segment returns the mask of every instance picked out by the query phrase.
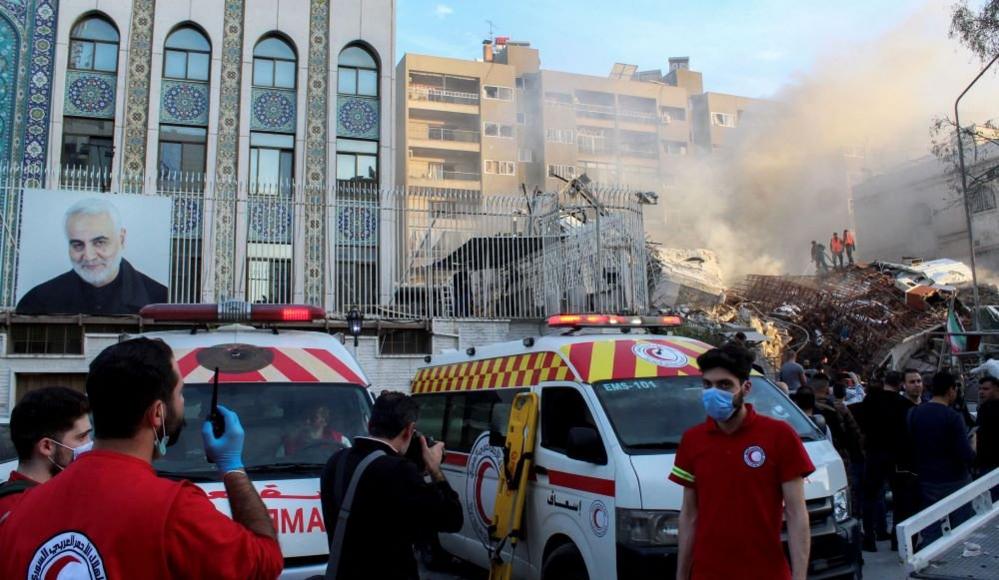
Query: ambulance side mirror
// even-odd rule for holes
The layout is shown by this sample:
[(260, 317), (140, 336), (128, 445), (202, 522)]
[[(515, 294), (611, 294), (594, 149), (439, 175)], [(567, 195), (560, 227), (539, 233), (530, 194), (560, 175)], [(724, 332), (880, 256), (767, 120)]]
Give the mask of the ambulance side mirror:
[(590, 463), (601, 465), (606, 465), (608, 460), (607, 455), (599, 435), (596, 429), (592, 427), (572, 427), (569, 431), (567, 445), (567, 450), (566, 454), (569, 458)]

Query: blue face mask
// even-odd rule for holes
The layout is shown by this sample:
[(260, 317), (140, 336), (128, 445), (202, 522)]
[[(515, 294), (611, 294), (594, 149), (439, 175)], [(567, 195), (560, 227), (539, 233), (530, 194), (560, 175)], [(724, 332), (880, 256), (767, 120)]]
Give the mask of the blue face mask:
[(727, 420), (732, 417), (736, 410), (733, 403), (734, 397), (733, 393), (716, 388), (703, 389), (702, 396), (702, 401), (708, 416), (717, 421), (722, 422)]

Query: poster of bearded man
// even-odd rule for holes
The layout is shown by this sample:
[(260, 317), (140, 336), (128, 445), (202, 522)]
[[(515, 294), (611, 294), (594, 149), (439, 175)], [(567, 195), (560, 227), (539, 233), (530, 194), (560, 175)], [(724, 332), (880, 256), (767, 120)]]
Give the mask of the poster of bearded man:
[(146, 304), (167, 302), (170, 256), (171, 199), (160, 196), (112, 194), (73, 191), (26, 189), (23, 196), (16, 293), (18, 314), (73, 314), (112, 315), (135, 314)]

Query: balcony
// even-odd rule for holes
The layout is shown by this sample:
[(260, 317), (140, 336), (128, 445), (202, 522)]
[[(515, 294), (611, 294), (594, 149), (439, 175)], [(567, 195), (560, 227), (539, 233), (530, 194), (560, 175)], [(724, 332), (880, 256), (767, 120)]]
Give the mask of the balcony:
[(407, 97), (410, 103), (410, 107), (471, 114), (478, 114), (478, 108), (480, 99), (479, 94), (443, 89), (435, 87), (410, 85), (407, 89)]
[(408, 175), (409, 185), (423, 187), (432, 187), (450, 189), (479, 190), (481, 182), (481, 173), (468, 168), (445, 166), (439, 163), (417, 163), (410, 164)]
[(476, 152), (480, 150), (480, 134), (477, 130), (459, 129), (422, 123), (408, 123), (408, 145), (417, 147)]
[(660, 116), (655, 112), (625, 109), (620, 109), (618, 112), (619, 120), (626, 122), (634, 122), (639, 123), (654, 124), (660, 121)]
[(621, 144), (618, 148), (619, 154), (622, 156), (653, 159), (658, 158), (658, 151), (653, 143), (652, 147), (647, 147), (635, 145)]

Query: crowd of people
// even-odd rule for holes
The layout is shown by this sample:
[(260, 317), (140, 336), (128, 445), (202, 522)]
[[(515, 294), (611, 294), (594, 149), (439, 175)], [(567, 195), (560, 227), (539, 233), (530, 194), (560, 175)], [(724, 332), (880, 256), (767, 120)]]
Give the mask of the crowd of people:
[[(864, 384), (855, 373), (847, 371), (831, 373), (829, 369), (808, 369), (797, 361), (794, 353), (787, 353), (777, 378), (788, 386), (792, 399), (827, 435), (842, 458), (850, 481), (853, 512), (862, 520), (864, 551), (877, 551), (877, 541), (891, 539), (891, 549), (897, 550), (897, 538), (889, 525), (888, 512), (893, 523), (900, 522), (999, 466), (999, 379), (988, 374), (964, 383), (962, 376), (946, 369), (928, 375), (928, 385), (924, 385), (924, 375), (915, 369), (887, 372), (881, 380)], [(972, 416), (964, 397), (965, 386), (977, 386), (978, 396), (977, 416)], [(922, 534), (923, 545), (939, 535), (938, 528), (931, 528)], [(966, 508), (950, 519), (953, 526), (971, 515)], [(890, 490), (891, 504), (889, 511), (885, 493)]]
[(830, 266), (835, 269), (843, 269), (854, 264), (854, 253), (856, 249), (856, 240), (854, 235), (849, 229), (844, 229), (841, 236), (838, 232), (833, 232), (828, 248), (831, 255), (831, 265), (829, 261), (830, 255), (826, 253), (826, 246), (814, 240), (811, 243), (810, 257), (818, 273), (824, 273), (830, 271)]

